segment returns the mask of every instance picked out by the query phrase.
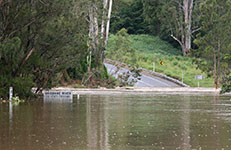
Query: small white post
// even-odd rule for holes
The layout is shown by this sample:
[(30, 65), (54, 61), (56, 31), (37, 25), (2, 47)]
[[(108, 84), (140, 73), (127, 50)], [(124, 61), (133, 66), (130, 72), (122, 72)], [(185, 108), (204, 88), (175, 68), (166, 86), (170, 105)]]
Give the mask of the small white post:
[(11, 100), (9, 103), (9, 114), (10, 126), (12, 129), (12, 125), (13, 111), (13, 106)]
[(198, 87), (200, 87), (200, 84), (198, 80)]
[(9, 99), (11, 102), (13, 95), (13, 87), (10, 87), (9, 90)]
[(153, 72), (155, 72), (155, 63), (153, 63)]
[(182, 84), (183, 82), (184, 75), (182, 71), (182, 73)]

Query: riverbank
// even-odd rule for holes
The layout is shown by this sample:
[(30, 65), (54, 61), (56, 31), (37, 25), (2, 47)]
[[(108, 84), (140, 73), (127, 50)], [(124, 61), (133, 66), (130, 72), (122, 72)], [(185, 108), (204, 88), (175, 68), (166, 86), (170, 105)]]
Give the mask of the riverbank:
[[(56, 88), (52, 88), (51, 91), (72, 91), (73, 95), (101, 95), (128, 94), (183, 94), (181, 95), (190, 94), (196, 95), (205, 94), (212, 94), (219, 95), (220, 89), (210, 88), (203, 88), (181, 87), (138, 87), (120, 87), (113, 89), (99, 88), (95, 89), (83, 88), (71, 88), (63, 87), (60, 87)], [(228, 94), (224, 94), (227, 95), (231, 95), (230, 93)]]

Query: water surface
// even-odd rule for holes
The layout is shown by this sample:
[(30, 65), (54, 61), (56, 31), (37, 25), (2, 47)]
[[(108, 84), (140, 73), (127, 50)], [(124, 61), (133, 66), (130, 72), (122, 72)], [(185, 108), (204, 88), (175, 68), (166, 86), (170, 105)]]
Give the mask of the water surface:
[(150, 150), (159, 150), (164, 149), (171, 150), (178, 149), (182, 150), (197, 149), (214, 150), (218, 149), (231, 150), (231, 97), (206, 96), (172, 95), (163, 96), (159, 95), (124, 95), (119, 95), (103, 96), (98, 95), (80, 96), (80, 99), (68, 100), (53, 100), (49, 101), (39, 100), (34, 100), (30, 102), (18, 104), (0, 103), (0, 150), (9, 150), (13, 149), (20, 150), (40, 150), (44, 149), (55, 150)]

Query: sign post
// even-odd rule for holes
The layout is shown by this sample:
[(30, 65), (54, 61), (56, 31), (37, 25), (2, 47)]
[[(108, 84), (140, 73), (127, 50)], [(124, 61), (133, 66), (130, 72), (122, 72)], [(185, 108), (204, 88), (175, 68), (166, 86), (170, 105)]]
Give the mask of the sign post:
[(155, 63), (153, 63), (153, 72), (155, 72)]
[(182, 84), (183, 82), (184, 75), (182, 71), (182, 73)]
[(198, 87), (200, 87), (200, 83), (199, 80), (203, 80), (204, 79), (203, 75), (197, 75), (196, 74), (195, 79), (198, 80)]

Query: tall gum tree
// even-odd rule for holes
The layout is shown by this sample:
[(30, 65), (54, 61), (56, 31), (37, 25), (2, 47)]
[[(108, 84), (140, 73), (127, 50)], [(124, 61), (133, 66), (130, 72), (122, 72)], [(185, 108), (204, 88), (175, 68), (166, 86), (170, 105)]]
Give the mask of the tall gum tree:
[[(213, 76), (216, 87), (217, 88), (219, 87), (219, 83), (224, 76), (225, 76), (227, 72), (230, 76), (231, 68), (230, 70), (231, 60), (228, 61), (224, 58), (231, 53), (231, 46), (230, 42), (231, 38), (231, 0), (205, 0), (201, 5), (201, 12), (202, 10), (201, 21), (202, 24), (201, 29), (201, 33), (197, 35), (197, 37), (194, 41), (198, 48), (195, 52), (196, 56), (205, 61), (205, 62), (198, 60), (198, 67), (207, 72), (208, 75)], [(225, 83), (220, 83), (223, 84)]]
[(191, 48), (192, 34), (200, 29), (197, 25), (197, 17), (193, 12), (198, 6), (199, 3), (201, 3), (201, 0), (165, 0), (161, 2), (161, 10), (159, 14), (159, 17), (161, 21), (162, 27), (162, 29), (167, 30), (170, 34), (170, 36), (180, 44), (182, 50), (183, 56), (185, 56), (190, 52)]
[(7, 97), (8, 89), (10, 86), (14, 87), (14, 91), (20, 96), (25, 97), (30, 96), (32, 86), (38, 89), (48, 88), (53, 86), (60, 81), (60, 77), (64, 71), (71, 67), (76, 67), (81, 65), (82, 59), (86, 54), (82, 50), (86, 50), (86, 40), (81, 36), (87, 35), (82, 33), (85, 29), (85, 25), (81, 25), (83, 18), (75, 18), (69, 11), (72, 9), (71, 0), (55, 0), (51, 1), (47, 0), (38, 1), (34, 0), (22, 0), (18, 1), (8, 0), (1, 0), (0, 3), (0, 66), (0, 96)]
[(89, 55), (87, 60), (88, 62), (88, 70), (90, 73), (92, 66), (91, 66), (93, 58), (91, 57), (94, 57), (94, 62), (96, 69), (99, 68), (101, 62), (102, 64), (104, 57), (104, 52), (106, 48), (108, 39), (110, 26), (110, 22), (112, 10), (113, 0), (92, 0), (85, 3), (88, 9), (87, 16), (87, 20), (89, 24), (89, 40), (88, 44), (89, 48)]

